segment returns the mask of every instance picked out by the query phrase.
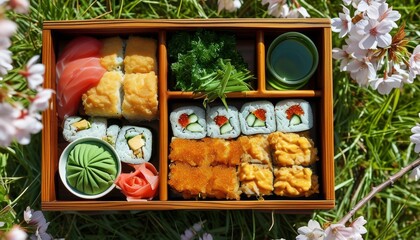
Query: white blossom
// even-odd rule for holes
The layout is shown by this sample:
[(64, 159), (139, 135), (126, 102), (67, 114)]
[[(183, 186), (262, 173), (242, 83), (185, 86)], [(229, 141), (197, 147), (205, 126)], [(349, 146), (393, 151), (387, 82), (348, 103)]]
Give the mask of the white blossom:
[(347, 35), (350, 31), (352, 27), (352, 20), (351, 18), (349, 9), (344, 6), (343, 7), (343, 13), (339, 13), (339, 17), (338, 18), (334, 18), (330, 21), (332, 21), (331, 28), (333, 32), (339, 32), (339, 37), (341, 38)]
[(8, 50), (4, 49), (0, 49), (0, 76), (3, 76), (7, 74), (7, 72), (13, 69), (12, 62), (12, 52)]
[(415, 181), (418, 181), (420, 178), (420, 166), (419, 166), (415, 168), (414, 168), (409, 176), (409, 179), (411, 179)]
[(383, 3), (379, 6), (378, 10), (379, 16), (378, 21), (389, 21), (391, 24), (393, 28), (397, 28), (398, 26), (395, 22), (399, 20), (401, 16), (401, 14), (397, 11), (392, 10), (392, 7), (388, 8), (388, 4), (387, 3)]
[(10, 144), (13, 140), (15, 133), (16, 135), (16, 130), (13, 124), (13, 121), (20, 115), (20, 111), (9, 104), (7, 103), (0, 103), (0, 146), (9, 146)]
[(417, 45), (409, 59), (409, 70), (410, 68), (409, 75), (410, 79), (412, 79), (413, 80), (416, 76), (420, 74), (420, 45)]
[(30, 4), (28, 0), (10, 0), (9, 3), (9, 5), (16, 13), (27, 14), (29, 11)]
[(364, 218), (363, 216), (360, 216), (350, 224), (350, 226), (353, 230), (353, 233), (352, 238), (355, 239), (363, 239), (361, 235), (367, 233), (367, 231), (365, 227), (364, 226), (367, 222)]
[(304, 226), (299, 228), (298, 231), (299, 235), (295, 238), (298, 240), (318, 240), (323, 239), (325, 235), (323, 230), (318, 222), (314, 220), (309, 220), (308, 225), (309, 226)]
[(299, 17), (305, 18), (309, 18), (310, 16), (306, 9), (304, 7), (300, 6), (300, 7), (295, 8), (290, 11), (289, 12), (286, 16), (288, 18), (301, 18)]
[(14, 226), (13, 226), (11, 230), (7, 232), (5, 240), (26, 240), (28, 236), (27, 234), (20, 226), (16, 225)]
[(353, 59), (349, 53), (347, 52), (348, 46), (349, 45), (343, 45), (343, 49), (338, 48), (334, 48), (332, 51), (332, 57), (337, 60), (340, 60), (340, 70), (343, 71), (347, 71), (347, 66), (349, 62)]
[(30, 89), (35, 89), (40, 85), (43, 83), (44, 79), (43, 74), (44, 76), (45, 70), (45, 66), (42, 64), (36, 64), (34, 63), (38, 61), (40, 55), (36, 55), (31, 58), (28, 62), (25, 68), (25, 70), (21, 71), (22, 75), (27, 78), (28, 85)]
[(376, 19), (375, 20), (379, 18), (379, 14), (378, 9), (381, 3), (385, 1), (381, 0), (362, 0), (358, 3), (357, 8), (357, 10), (361, 12), (365, 12), (369, 18), (374, 19)]
[(376, 79), (376, 69), (375, 69), (373, 64), (366, 58), (360, 60), (358, 59), (354, 59), (350, 61), (347, 67), (347, 69), (350, 73), (351, 77), (355, 80), (356, 80), (360, 87), (361, 86), (367, 86), (369, 82), (369, 80)]
[(412, 133), (414, 134), (410, 136), (410, 138), (411, 142), (415, 144), (415, 149), (414, 149), (416, 153), (419, 153), (420, 151), (420, 125), (415, 125), (411, 130)]
[(231, 12), (235, 11), (240, 8), (242, 4), (240, 0), (218, 0), (218, 13), (225, 9), (226, 10), (230, 12)]
[(39, 89), (35, 97), (31, 102), (31, 104), (29, 108), (30, 113), (35, 113), (41, 111), (43, 111), (47, 109), (49, 105), (49, 101), (51, 97), (54, 92), (52, 89)]
[(359, 44), (359, 47), (363, 49), (375, 49), (378, 47), (384, 48), (389, 46), (392, 42), (392, 38), (389, 32), (390, 32), (392, 28), (392, 24), (388, 21), (383, 21), (379, 22), (374, 19), (364, 20), (360, 21), (362, 24), (362, 28), (358, 30), (359, 35), (364, 35)]
[(325, 231), (326, 237), (323, 239), (328, 240), (349, 240), (353, 233), (353, 229), (350, 227), (346, 227), (342, 224), (331, 224)]
[(379, 78), (372, 80), (370, 80), (371, 87), (375, 90), (378, 90), (379, 93), (384, 95), (388, 95), (391, 91), (392, 89), (400, 87), (402, 82), (402, 76), (398, 74), (394, 74), (388, 77)]
[(31, 134), (33, 134), (37, 133), (42, 130), (43, 125), (42, 124), (39, 120), (40, 116), (39, 114), (28, 114), (28, 112), (24, 111), (22, 111), (22, 115), (18, 118), (13, 121), (13, 124), (16, 130), (15, 135), (15, 137), (18, 142), (19, 143), (23, 145), (29, 144), (31, 136)]
[(15, 34), (15, 33), (17, 29), (17, 24), (14, 22), (10, 20), (6, 19), (0, 19), (0, 30), (1, 28), (0, 34), (0, 38), (4, 37), (8, 38)]

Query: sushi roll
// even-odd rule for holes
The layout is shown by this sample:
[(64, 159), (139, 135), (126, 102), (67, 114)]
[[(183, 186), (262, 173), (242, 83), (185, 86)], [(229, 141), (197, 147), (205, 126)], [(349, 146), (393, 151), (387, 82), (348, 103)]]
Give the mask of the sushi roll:
[(107, 124), (107, 120), (104, 118), (93, 117), (88, 119), (77, 116), (71, 116), (66, 118), (64, 122), (63, 135), (64, 139), (69, 142), (76, 140), (83, 137), (89, 137), (102, 138), (106, 133)]
[(123, 52), (124, 44), (123, 40), (119, 37), (109, 37), (111, 38), (106, 38), (102, 40), (102, 47), (100, 52), (101, 56), (101, 64), (107, 71), (120, 70), (123, 62)]
[(313, 127), (313, 115), (312, 110), (310, 105), (307, 101), (300, 99), (292, 99), (288, 100), (284, 100), (277, 103), (275, 107), (276, 120), (277, 126), (277, 130), (283, 132), (298, 132), (308, 130)]
[(172, 128), (173, 134), (176, 137), (188, 139), (200, 139), (206, 137), (206, 126), (205, 111), (201, 108), (193, 106), (185, 106), (176, 109), (170, 113), (170, 120)]
[(219, 106), (211, 108), (207, 111), (207, 133), (209, 137), (216, 138), (222, 138), (226, 139), (235, 138), (239, 136), (241, 132), (239, 123), (238, 110), (232, 106), (228, 106), (227, 110), (224, 106)]
[(149, 121), (157, 118), (158, 112), (157, 79), (155, 72), (151, 72), (146, 74), (125, 74), (123, 82), (123, 89), (124, 95), (122, 105), (122, 113), (123, 117), (131, 121), (137, 122), (139, 121), (148, 120)]
[(147, 162), (151, 159), (152, 147), (152, 134), (150, 130), (146, 128), (135, 126), (123, 126), (120, 131), (117, 138), (116, 145), (116, 150), (119, 156), (121, 161), (132, 164), (138, 164), (142, 163)]
[(268, 101), (257, 101), (253, 102), (250, 102), (243, 105), (240, 112), (239, 117), (241, 128), (243, 134), (248, 135), (263, 133), (270, 133), (276, 131), (276, 125), (274, 115), (274, 108), (273, 104)]
[(157, 43), (156, 39), (131, 36), (130, 36), (127, 41), (125, 53), (124, 64), (125, 73), (148, 73), (152, 71), (157, 72), (157, 64), (156, 57)]
[(120, 130), (120, 128), (119, 126), (114, 124), (114, 125), (109, 126), (106, 131), (106, 134), (103, 138), (103, 140), (109, 143), (109, 144), (115, 148), (116, 144), (117, 137)]
[(110, 72), (106, 72), (100, 80), (97, 86), (89, 89), (87, 92), (82, 95), (82, 101), (84, 108), (86, 114), (90, 116), (106, 117), (111, 118), (121, 118), (121, 102), (122, 96), (121, 89), (123, 78), (122, 72), (116, 71), (112, 71)]

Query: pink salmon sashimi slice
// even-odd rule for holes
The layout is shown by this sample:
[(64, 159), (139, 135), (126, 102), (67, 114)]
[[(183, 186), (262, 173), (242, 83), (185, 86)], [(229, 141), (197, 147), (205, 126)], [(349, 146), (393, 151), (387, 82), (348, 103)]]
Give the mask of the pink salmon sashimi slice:
[(58, 100), (58, 115), (59, 119), (64, 120), (66, 117), (74, 115), (77, 113), (81, 100), (83, 94), (93, 87), (97, 86), (100, 80), (106, 71), (103, 67), (87, 67), (80, 70), (63, 90), (61, 98), (56, 100)]
[(60, 79), (62, 73), (68, 63), (77, 59), (89, 57), (100, 57), (100, 51), (103, 45), (101, 41), (95, 38), (86, 36), (82, 36), (74, 39), (69, 42), (64, 49), (62, 53), (58, 59), (56, 66), (57, 79)]
[(60, 79), (59, 80), (57, 86), (57, 95), (58, 99), (61, 99), (63, 94), (63, 90), (67, 88), (67, 86), (71, 81), (75, 79), (75, 75), (76, 76), (86, 68), (95, 67), (99, 68), (103, 68), (101, 64), (100, 63), (100, 58), (92, 57), (88, 57), (90, 58), (84, 58), (75, 60), (69, 63), (65, 68)]

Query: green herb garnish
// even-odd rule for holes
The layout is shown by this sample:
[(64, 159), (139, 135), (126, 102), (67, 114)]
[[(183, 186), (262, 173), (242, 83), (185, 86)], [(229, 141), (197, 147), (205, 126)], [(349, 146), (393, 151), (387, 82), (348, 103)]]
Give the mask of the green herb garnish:
[(232, 92), (240, 92), (250, 90), (249, 82), (253, 77), (249, 70), (243, 58), (237, 50), (235, 37), (233, 35), (206, 30), (200, 30), (192, 33), (188, 32), (181, 32), (175, 33), (169, 41), (168, 48), (169, 57), (172, 63), (171, 66), (172, 73), (176, 80), (175, 89), (185, 91), (192, 91), (196, 94), (205, 98), (204, 105), (219, 98), (227, 108), (226, 98), (226, 94)]

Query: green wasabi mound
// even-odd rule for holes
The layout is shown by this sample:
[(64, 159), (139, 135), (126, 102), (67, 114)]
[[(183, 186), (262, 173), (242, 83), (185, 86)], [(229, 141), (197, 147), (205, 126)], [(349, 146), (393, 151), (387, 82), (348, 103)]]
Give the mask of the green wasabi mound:
[(76, 190), (87, 195), (94, 195), (102, 193), (112, 185), (117, 174), (117, 164), (111, 152), (105, 147), (97, 143), (91, 142), (85, 142), (77, 145), (71, 150), (67, 160), (66, 171), (66, 178), (69, 185)]

